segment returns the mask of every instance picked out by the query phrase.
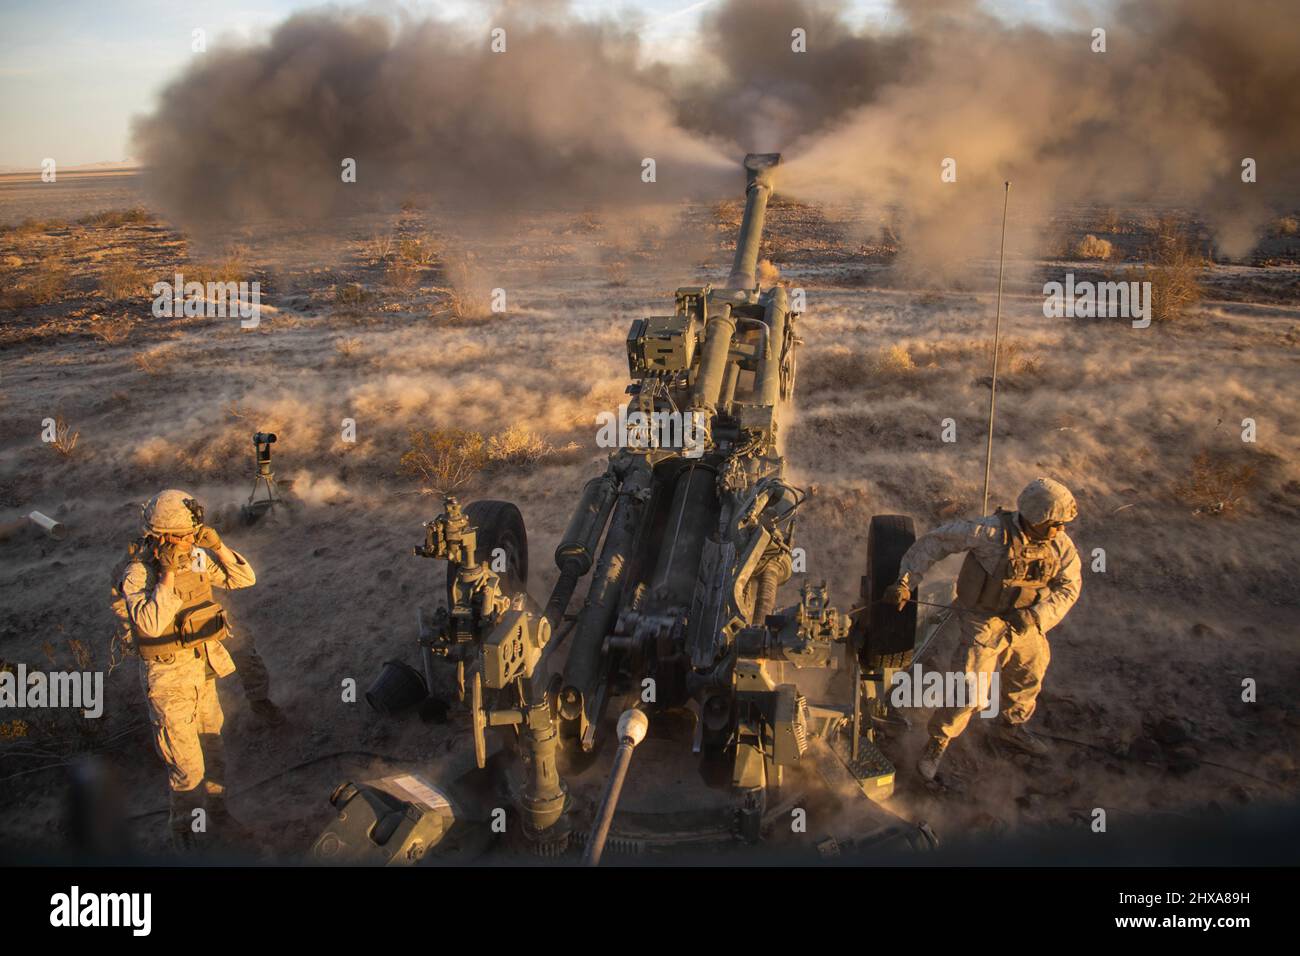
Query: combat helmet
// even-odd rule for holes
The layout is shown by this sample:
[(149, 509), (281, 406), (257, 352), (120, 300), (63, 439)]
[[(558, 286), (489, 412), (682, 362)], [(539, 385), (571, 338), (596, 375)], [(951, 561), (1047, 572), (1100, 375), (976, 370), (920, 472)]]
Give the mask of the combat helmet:
[(174, 489), (168, 489), (158, 493), (145, 504), (142, 510), (142, 526), (145, 533), (162, 534), (185, 534), (197, 530), (203, 521), (203, 511), (195, 498), (186, 491)]
[(1048, 477), (1039, 477), (1028, 484), (1019, 495), (1017, 502), (1017, 509), (1025, 522), (1031, 525), (1037, 525), (1047, 521), (1060, 522), (1064, 523), (1072, 521), (1077, 517), (1078, 511), (1075, 499), (1070, 490), (1060, 483)]

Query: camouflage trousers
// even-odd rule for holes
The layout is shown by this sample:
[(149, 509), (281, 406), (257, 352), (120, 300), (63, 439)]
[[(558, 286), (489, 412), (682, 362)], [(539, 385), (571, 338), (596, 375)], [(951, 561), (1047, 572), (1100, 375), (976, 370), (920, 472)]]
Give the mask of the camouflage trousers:
[[(959, 609), (961, 635), (950, 664), (950, 670), (959, 673), (990, 675), (999, 669), (1000, 696), (999, 709), (1002, 719), (1011, 724), (1022, 724), (1032, 717), (1050, 659), (1050, 648), (1045, 635), (1035, 627), (1025, 633), (1012, 634), (1001, 618)], [(939, 708), (931, 717), (928, 728), (932, 737), (948, 741), (960, 735), (966, 728), (974, 713), (987, 708), (989, 700), (968, 700), (967, 706)]]
[(219, 643), (213, 642), (195, 649), (182, 649), (161, 659), (141, 659), (141, 681), (147, 698), (155, 748), (167, 769), (171, 792), (193, 792), (201, 785), (207, 795), (216, 796), (224, 794), (225, 758), (221, 735), (224, 717), (216, 691), (216, 682), (209, 670), (209, 648), (217, 671), (229, 674), (230, 658)]
[(231, 627), (228, 635), (223, 643), (236, 665), (236, 673), (244, 692), (246, 698), (250, 701), (268, 700), (270, 696), (270, 680), (268, 670), (256, 647), (250, 632), (241, 627)]

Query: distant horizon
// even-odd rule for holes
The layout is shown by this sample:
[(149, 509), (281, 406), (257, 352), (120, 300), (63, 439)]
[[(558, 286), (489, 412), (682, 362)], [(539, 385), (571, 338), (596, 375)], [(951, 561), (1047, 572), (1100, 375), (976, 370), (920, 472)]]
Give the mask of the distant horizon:
[[(103, 160), (56, 167), (56, 175), (100, 168), (143, 169), (143, 164), (133, 158), (118, 160)], [(32, 174), (38, 175), (43, 171), (39, 165), (30, 167), (0, 165), (0, 175)]]

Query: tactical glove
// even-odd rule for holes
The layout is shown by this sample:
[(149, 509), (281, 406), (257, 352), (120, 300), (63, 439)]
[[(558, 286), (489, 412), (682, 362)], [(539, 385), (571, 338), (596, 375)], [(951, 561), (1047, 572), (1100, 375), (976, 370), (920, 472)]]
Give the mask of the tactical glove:
[(179, 571), (187, 569), (190, 565), (192, 552), (190, 548), (181, 546), (170, 542), (162, 542), (155, 550), (155, 556), (163, 571)]
[(898, 581), (887, 589), (883, 596), (882, 602), (887, 605), (895, 606), (900, 612), (904, 609), (911, 597), (910, 589), (902, 581)]
[(199, 530), (195, 542), (196, 546), (211, 550), (215, 550), (221, 547), (222, 541), (215, 529), (205, 525), (202, 525)]

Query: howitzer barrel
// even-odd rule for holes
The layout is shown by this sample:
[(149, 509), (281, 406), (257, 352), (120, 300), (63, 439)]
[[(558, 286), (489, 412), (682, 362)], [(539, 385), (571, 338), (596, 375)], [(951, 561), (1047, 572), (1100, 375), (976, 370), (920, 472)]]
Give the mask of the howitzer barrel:
[(731, 273), (727, 281), (727, 287), (735, 289), (755, 287), (758, 256), (764, 227), (767, 204), (774, 187), (774, 169), (780, 160), (780, 153), (748, 154), (744, 162), (747, 173), (747, 199)]
[(715, 410), (720, 399), (729, 364), (730, 350), (736, 327), (730, 304), (724, 304), (720, 311), (709, 317), (705, 342), (693, 395), (693, 408)]

